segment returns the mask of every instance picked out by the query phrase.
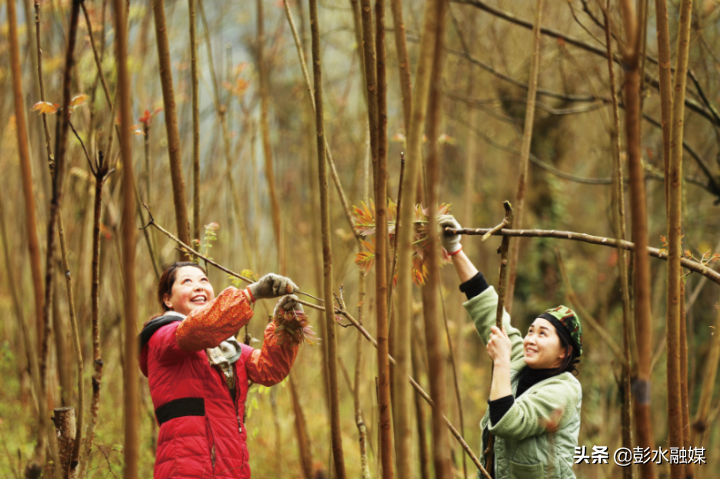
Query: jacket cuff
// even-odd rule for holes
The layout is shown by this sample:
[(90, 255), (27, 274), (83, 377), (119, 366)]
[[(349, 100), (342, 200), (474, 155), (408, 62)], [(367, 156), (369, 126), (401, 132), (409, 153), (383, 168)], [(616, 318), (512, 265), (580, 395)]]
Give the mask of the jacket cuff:
[(254, 303), (256, 300), (251, 291), (249, 288), (245, 288), (242, 292), (249, 304), (250, 303)]
[(490, 421), (492, 426), (496, 425), (504, 416), (514, 403), (514, 395), (509, 395), (504, 397), (493, 400), (488, 400), (489, 408)]
[(473, 277), (459, 286), (460, 291), (466, 294), (467, 299), (470, 300), (475, 297), (479, 295), (487, 289), (489, 288), (489, 285), (481, 272), (479, 272)]

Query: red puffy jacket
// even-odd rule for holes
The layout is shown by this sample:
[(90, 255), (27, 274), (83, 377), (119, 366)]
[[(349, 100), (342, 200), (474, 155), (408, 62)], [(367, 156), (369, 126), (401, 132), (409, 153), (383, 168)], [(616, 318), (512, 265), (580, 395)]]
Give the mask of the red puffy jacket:
[(289, 340), (280, 345), (274, 335), (275, 325), (272, 321), (266, 328), (262, 349), (258, 350), (243, 344), (241, 358), (234, 363), (235, 390), (229, 388), (220, 370), (209, 363), (205, 349), (217, 347), (222, 341), (235, 334), (252, 318), (253, 312), (243, 292), (230, 286), (204, 308), (193, 311), (184, 319), (176, 315), (168, 315), (150, 321), (141, 332), (140, 368), (148, 379), (157, 420), (160, 427), (154, 473), (154, 479), (207, 478), (250, 478), (249, 456), (246, 444), (247, 433), (244, 423), (245, 404), (249, 380), (269, 387), (283, 380), (288, 374), (297, 354), (298, 345)]

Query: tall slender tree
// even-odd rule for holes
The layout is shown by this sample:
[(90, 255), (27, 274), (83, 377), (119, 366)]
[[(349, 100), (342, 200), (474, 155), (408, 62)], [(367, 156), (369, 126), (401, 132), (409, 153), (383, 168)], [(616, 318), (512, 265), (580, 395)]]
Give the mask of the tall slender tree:
[[(645, 251), (648, 245), (648, 225), (645, 186), (641, 152), (641, 122), (640, 99), (641, 75), (639, 58), (640, 50), (639, 20), (633, 0), (622, 0), (621, 9), (625, 31), (625, 41), (622, 53), (624, 72), (625, 127), (626, 145), (629, 167), (632, 228), (632, 235), (637, 251)], [(634, 305), (638, 359), (638, 368), (633, 387), (633, 410), (636, 422), (637, 444), (644, 448), (653, 448), (654, 442), (650, 404), (651, 394), (650, 371), (652, 354), (651, 347), (652, 341), (650, 289), (650, 270), (648, 256), (643, 254), (635, 254), (634, 259), (633, 283), (634, 293)], [(654, 466), (650, 461), (640, 466), (641, 478), (646, 479), (653, 479), (657, 476)]]
[(339, 396), (337, 373), (337, 348), (336, 329), (332, 305), (333, 301), (332, 254), (331, 242), (326, 153), (324, 131), (322, 72), (322, 64), (320, 52), (320, 35), (318, 19), (317, 0), (310, 0), (310, 20), (311, 26), (315, 111), (320, 199), (321, 205), (321, 223), (322, 233), (324, 274), (323, 283), (323, 293), (325, 305), (325, 319), (327, 330), (327, 360), (331, 429), (331, 439), (336, 478), (345, 479), (345, 468), (340, 427)]
[(8, 32), (9, 39), (12, 83), (19, 157), (25, 208), (26, 241), (30, 257), (30, 266), (33, 282), (37, 340), (37, 344), (41, 344), (44, 330), (43, 324), (44, 298), (39, 241), (38, 237), (35, 200), (33, 194), (33, 183), (25, 109), (22, 85), (22, 81), (15, 0), (7, 0)]
[[(521, 151), (521, 158), (520, 173), (514, 207), (514, 227), (518, 229), (522, 228), (523, 221), (524, 203), (526, 191), (529, 160), (533, 133), (537, 89), (541, 51), (541, 35), (543, 0), (537, 0), (533, 33), (533, 44), (528, 93), (525, 112), (525, 117)], [(519, 240), (512, 243), (510, 247), (510, 253), (506, 304), (505, 308), (510, 313), (512, 309), (520, 245)]]
[[(397, 435), (402, 444), (398, 445), (398, 457), (411, 454), (411, 428), (409, 418), (400, 419), (400, 414), (409, 410), (409, 390), (406, 379), (410, 371), (410, 335), (412, 289), (410, 273), (411, 269), (412, 239), (414, 228), (412, 220), (418, 174), (422, 163), (422, 141), (432, 81), (432, 73), (435, 68), (442, 70), (441, 62), (436, 61), (441, 52), (436, 53), (438, 43), (442, 44), (442, 35), (447, 3), (441, 0), (429, 0), (425, 5), (420, 48), (414, 86), (406, 168), (403, 187), (403, 194), (407, 200), (402, 203), (400, 214), (400, 231), (397, 239), (398, 257), (398, 319), (397, 323), (395, 393), (396, 427), (402, 430)], [(429, 373), (431, 384), (431, 394), (435, 403), (433, 409), (433, 455), (436, 478), (450, 478), (448, 437), (444, 417), (446, 407), (444, 373), (445, 362), (440, 341), (441, 334), (437, 322), (437, 284), (439, 271), (435, 262), (435, 250), (431, 248), (429, 277), (424, 298), (424, 310), (428, 352), (431, 369)], [(399, 470), (399, 477), (412, 477), (411, 469)], [(428, 206), (433, 217), (436, 207), (434, 197)], [(437, 240), (433, 239), (429, 248), (437, 247)], [(437, 122), (440, 116), (434, 116), (433, 121)], [(435, 237), (432, 230), (430, 236)]]
[[(115, 39), (120, 121), (120, 132), (119, 139), (123, 168), (122, 256), (122, 273), (124, 288), (124, 357), (129, 362), (138, 355), (138, 344), (135, 340), (137, 321), (137, 298), (135, 278), (135, 201), (133, 188), (134, 182), (131, 142), (130, 78), (127, 64), (128, 60), (128, 29), (125, 4), (122, 0), (113, 0), (115, 27)], [(127, 364), (123, 369), (124, 463), (124, 479), (134, 479), (138, 478), (139, 442), (139, 424), (138, 369)], [(153, 4), (158, 35), (158, 46), (162, 65), (164, 59), (169, 69), (169, 58), (162, 0), (155, 0)], [(166, 123), (175, 125), (175, 136), (177, 132), (177, 126), (174, 119), (174, 100), (172, 92), (172, 82), (168, 69), (163, 77), (163, 90), (167, 114), (167, 106), (171, 104), (172, 112)], [(184, 190), (181, 203), (184, 215), (177, 212), (178, 200), (176, 196), (176, 219), (178, 223), (178, 236), (188, 238), (187, 214), (184, 208)], [(183, 189), (181, 172), (175, 172), (179, 174), (179, 186)], [(171, 156), (176, 153), (179, 161), (179, 150), (173, 151), (171, 146)], [(166, 92), (166, 78), (170, 83), (170, 90)], [(168, 138), (172, 137), (169, 125)]]
[[(666, 189), (668, 196), (668, 258), (666, 342), (667, 356), (667, 387), (669, 434), (669, 445), (680, 448), (684, 445), (683, 430), (683, 408), (688, 406), (682, 404), (681, 377), (681, 321), (682, 269), (680, 261), (682, 254), (682, 174), (685, 92), (689, 53), (689, 48), (692, 8), (692, 0), (683, 0), (681, 4), (674, 86), (674, 96), (671, 127), (669, 163), (666, 172)], [(685, 475), (685, 464), (671, 462), (671, 479), (682, 479)]]
[[(164, 0), (152, 0), (152, 7), (154, 17), (161, 83), (162, 90), (168, 148), (175, 214), (178, 236), (185, 244), (190, 244), (190, 228), (186, 202), (185, 187), (182, 163), (175, 97), (168, 37), (164, 5)], [(183, 257), (183, 253), (178, 253)]]

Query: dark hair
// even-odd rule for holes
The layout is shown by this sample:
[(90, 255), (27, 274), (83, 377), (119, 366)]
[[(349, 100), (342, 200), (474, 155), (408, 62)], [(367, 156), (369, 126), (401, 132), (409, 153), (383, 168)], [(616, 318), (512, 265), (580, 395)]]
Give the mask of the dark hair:
[[(157, 292), (157, 298), (163, 311), (163, 312), (170, 311), (164, 301), (165, 295), (172, 295), (172, 288), (176, 280), (177, 272), (182, 267), (190, 266), (198, 268), (205, 274), (207, 274), (206, 270), (197, 263), (185, 261), (187, 262), (176, 262), (167, 267), (162, 274), (159, 280)], [(162, 315), (162, 313), (153, 316), (151, 320)]]
[(558, 367), (552, 371), (552, 375), (558, 375), (564, 372), (569, 372), (577, 376), (578, 375), (578, 371), (575, 365), (580, 362), (580, 361), (574, 348), (569, 342), (566, 335), (558, 333), (557, 335), (559, 339), (561, 348), (565, 349), (566, 355), (563, 359)]

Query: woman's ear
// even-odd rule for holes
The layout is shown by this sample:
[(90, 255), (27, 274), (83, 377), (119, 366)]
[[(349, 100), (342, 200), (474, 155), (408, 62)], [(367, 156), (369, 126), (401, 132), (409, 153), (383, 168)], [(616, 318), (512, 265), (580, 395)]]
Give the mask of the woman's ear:
[(565, 348), (561, 348), (561, 353), (560, 351), (559, 359), (563, 360), (567, 357), (572, 354), (572, 346), (569, 345)]
[(166, 307), (170, 310), (172, 310), (172, 304), (170, 301), (170, 295), (166, 294), (165, 294), (163, 298), (163, 301)]

